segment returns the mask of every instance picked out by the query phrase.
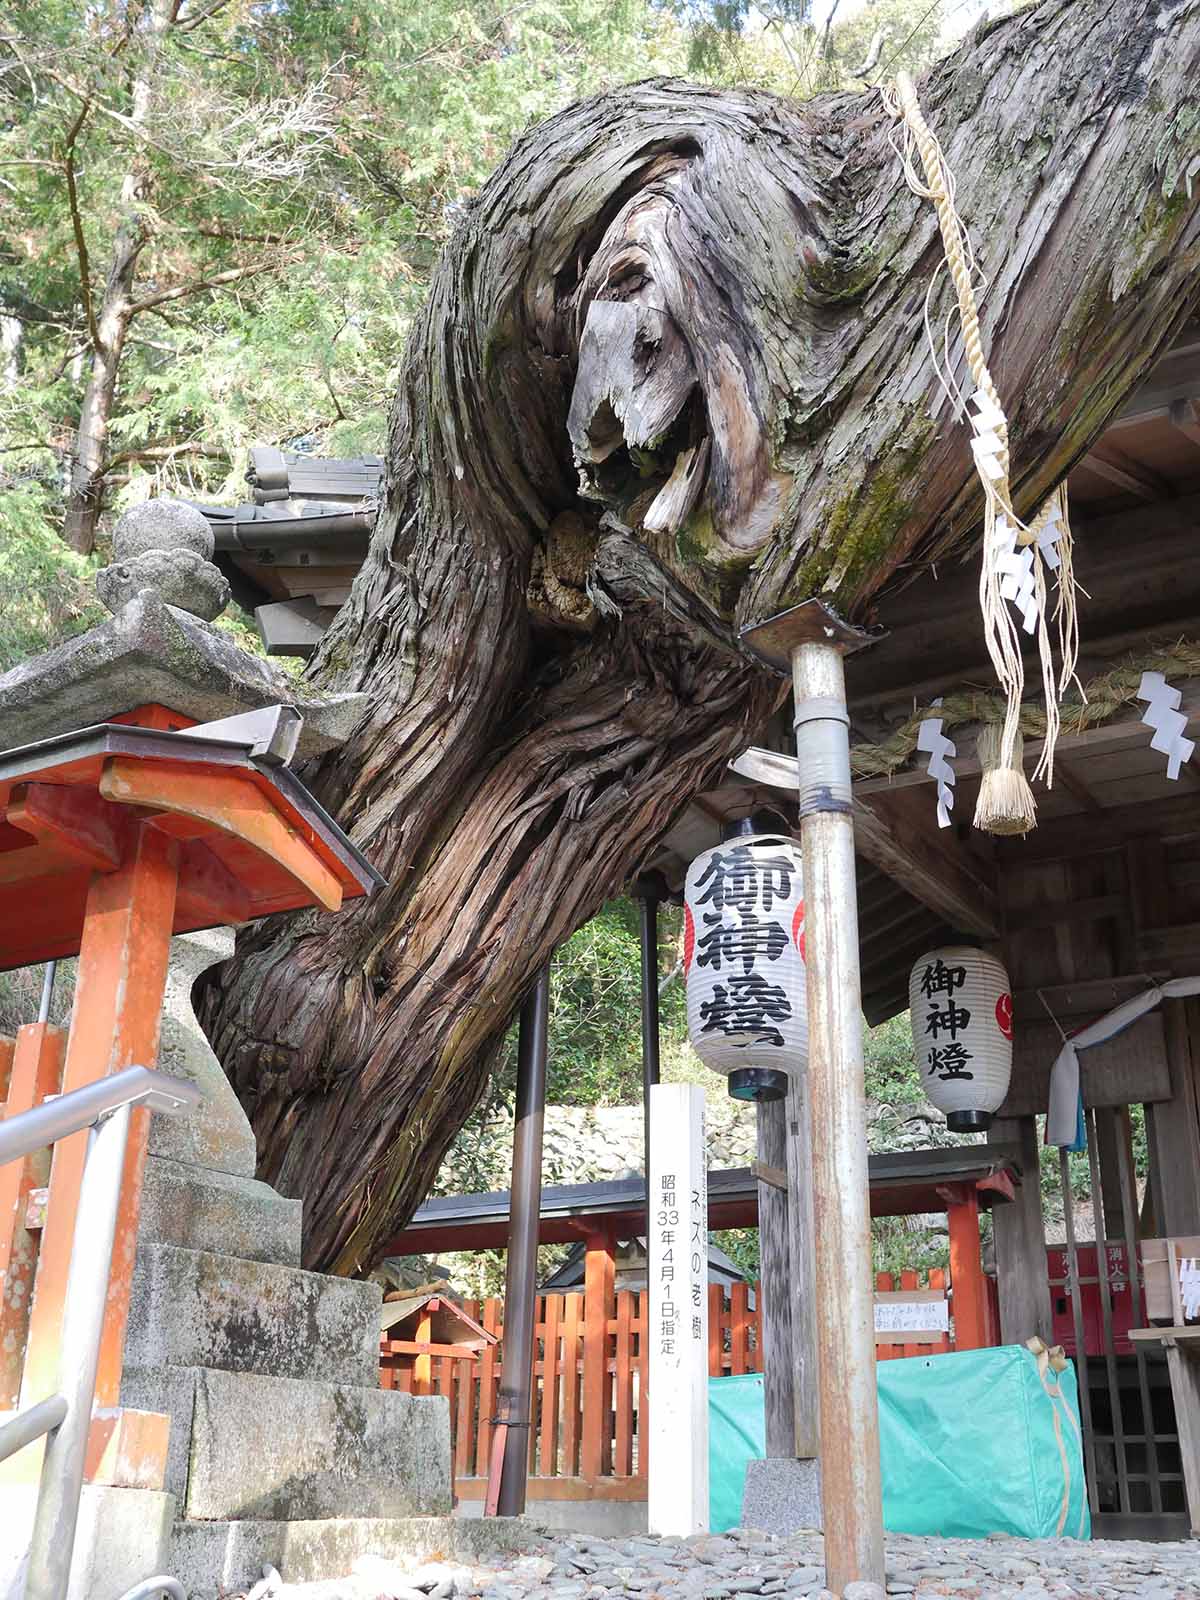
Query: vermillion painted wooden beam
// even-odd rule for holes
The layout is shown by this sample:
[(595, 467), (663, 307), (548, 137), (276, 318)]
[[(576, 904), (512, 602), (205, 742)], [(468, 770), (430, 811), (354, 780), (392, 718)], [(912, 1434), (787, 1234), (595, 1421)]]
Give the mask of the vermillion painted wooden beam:
[[(120, 804), (140, 806), (205, 825), (199, 829), (184, 828), (185, 834), (216, 829), (239, 838), (265, 854), (304, 886), (327, 911), (340, 910), (343, 890), (335, 874), (323, 864), (293, 826), (284, 820), (251, 778), (232, 773), (214, 774), (200, 773), (137, 758), (117, 756), (107, 762), (99, 785), (102, 797)], [(163, 833), (175, 832), (170, 821), (160, 824)]]
[(87, 789), (36, 783), (15, 786), (5, 812), (5, 820), (32, 838), (31, 847), (0, 854), (0, 883), (21, 882), (35, 876), (48, 876), (84, 870), (107, 872), (115, 870), (121, 861), (121, 833), (128, 820)]

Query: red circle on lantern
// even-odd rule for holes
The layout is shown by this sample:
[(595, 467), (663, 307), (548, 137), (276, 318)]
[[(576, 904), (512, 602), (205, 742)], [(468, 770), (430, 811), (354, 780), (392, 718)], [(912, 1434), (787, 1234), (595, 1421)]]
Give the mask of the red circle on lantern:
[(685, 979), (690, 971), (695, 943), (695, 928), (693, 916), (690, 906), (685, 905), (685, 914), (683, 944), (683, 964)]
[(804, 920), (805, 916), (805, 904), (802, 899), (798, 904), (794, 914), (792, 928), (792, 938), (799, 951), (802, 961), (806, 961), (805, 934)]
[(1013, 1036), (1013, 1002), (1011, 993), (1003, 993), (996, 1002), (995, 1012), (997, 1023), (1001, 1031), (1007, 1040), (1011, 1041)]

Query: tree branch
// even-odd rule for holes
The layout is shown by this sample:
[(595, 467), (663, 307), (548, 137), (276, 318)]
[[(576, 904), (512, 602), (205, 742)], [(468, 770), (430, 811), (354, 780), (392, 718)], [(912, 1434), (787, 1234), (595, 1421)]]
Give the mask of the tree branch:
[(118, 452), (105, 463), (103, 470), (106, 475), (114, 468), (127, 462), (170, 460), (181, 454), (196, 454), (211, 458), (226, 459), (229, 452), (221, 448), (199, 442), (164, 443)]
[(253, 263), (216, 274), (209, 278), (195, 281), (151, 294), (132, 304), (129, 308), (130, 317), (191, 295), (222, 287), (234, 282), (277, 269), (286, 263), (284, 257), (275, 260)]
[(76, 141), (89, 113), (91, 102), (90, 97), (85, 99), (67, 137), (63, 163), (74, 238), (79, 265), (81, 296), (92, 347), (98, 354), (101, 350), (101, 340), (95, 316), (90, 287), (90, 263), (79, 206), (75, 172), (74, 150)]
[(201, 12), (179, 19), (179, 5), (174, 9), (173, 24), (179, 32), (184, 33), (194, 31), (213, 16), (226, 7), (230, 0), (212, 0), (211, 4)]

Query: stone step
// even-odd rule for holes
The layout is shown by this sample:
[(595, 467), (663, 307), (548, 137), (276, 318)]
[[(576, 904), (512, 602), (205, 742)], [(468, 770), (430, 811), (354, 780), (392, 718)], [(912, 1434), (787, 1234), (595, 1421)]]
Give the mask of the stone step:
[(171, 1457), (169, 1483), (184, 1516), (208, 1521), (227, 1519), (307, 1519), (342, 1516), (390, 1517), (446, 1514), (451, 1508), (449, 1413), (444, 1396), (417, 1397), (377, 1388), (204, 1369), (166, 1374), (143, 1374), (141, 1392), (172, 1415), (172, 1433), (190, 1434), (186, 1458)]
[(308, 1272), (295, 1267), (248, 1260), (214, 1252), (144, 1244), (138, 1248), (124, 1360), (130, 1369), (150, 1369), (166, 1365), (276, 1374), (282, 1377), (319, 1379), (334, 1383), (378, 1386), (379, 1313), (383, 1294), (379, 1285)]
[[(158, 1491), (85, 1484), (81, 1491), (72, 1560), (64, 1600), (119, 1600), (135, 1585), (166, 1571), (177, 1507), (172, 1495)], [(15, 1600), (25, 1592), (27, 1563), (38, 1493), (37, 1485), (0, 1487), (0, 1595)]]
[(139, 1228), (139, 1245), (162, 1244), (290, 1266), (300, 1266), (302, 1202), (278, 1195), (270, 1186), (252, 1178), (151, 1155), (147, 1158)]
[(522, 1518), (496, 1518), (468, 1523), (452, 1517), (400, 1518), (349, 1517), (289, 1522), (261, 1520), (176, 1521), (172, 1535), (167, 1570), (181, 1581), (189, 1600), (211, 1600), (212, 1595), (245, 1592), (261, 1577), (264, 1563), (276, 1568), (288, 1584), (346, 1576), (357, 1558), (366, 1554), (416, 1565), (428, 1560), (486, 1564), (492, 1555), (536, 1548), (539, 1531)]

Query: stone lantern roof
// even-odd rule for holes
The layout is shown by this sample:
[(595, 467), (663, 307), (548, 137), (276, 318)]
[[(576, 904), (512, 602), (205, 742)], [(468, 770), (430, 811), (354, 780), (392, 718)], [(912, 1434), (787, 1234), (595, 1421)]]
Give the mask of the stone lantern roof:
[(341, 745), (367, 704), (362, 694), (319, 695), (245, 649), (213, 623), (230, 600), (229, 582), (213, 563), (214, 536), (205, 517), (193, 506), (164, 498), (127, 511), (116, 524), (113, 562), (97, 574), (97, 590), (112, 619), (0, 675), (0, 749), (49, 738), (86, 726), (111, 722), (140, 707), (161, 706), (187, 722), (208, 722), (274, 705), (292, 707), (303, 720), (298, 753), (304, 758)]

